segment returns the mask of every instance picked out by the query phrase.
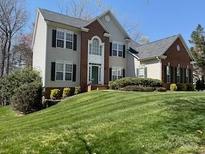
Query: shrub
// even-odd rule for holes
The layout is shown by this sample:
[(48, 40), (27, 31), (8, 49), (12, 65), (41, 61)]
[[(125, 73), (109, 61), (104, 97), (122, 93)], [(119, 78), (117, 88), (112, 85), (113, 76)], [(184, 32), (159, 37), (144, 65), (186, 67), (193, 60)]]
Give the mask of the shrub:
[(120, 89), (120, 90), (127, 91), (134, 91), (147, 92), (152, 92), (156, 89), (152, 87), (145, 87), (133, 85), (129, 86), (128, 86), (121, 88)]
[(194, 85), (192, 84), (186, 84), (187, 90), (188, 91), (194, 91), (195, 89), (194, 90)]
[(177, 86), (177, 91), (186, 91), (187, 89), (187, 85), (184, 83), (178, 83)]
[(39, 73), (40, 72), (35, 71), (30, 68), (25, 68), (27, 69), (24, 69), (12, 72), (12, 73), (7, 76), (3, 77), (0, 82), (0, 98), (4, 104), (9, 104), (11, 99), (14, 94), (15, 90), (19, 87), (24, 84), (35, 82), (41, 83), (41, 79)]
[(81, 91), (80, 87), (75, 87), (75, 95), (79, 94)]
[(50, 98), (53, 99), (53, 100), (61, 98), (60, 97), (60, 90), (58, 89), (52, 89), (50, 94)]
[(41, 109), (42, 107), (42, 85), (40, 83), (36, 82), (32, 82), (32, 83), (23, 84), (23, 85), (16, 89), (14, 94), (11, 99), (11, 105), (14, 110), (25, 114), (33, 112)]
[(157, 86), (156, 91), (161, 92), (166, 92), (168, 90), (166, 88), (162, 87), (158, 87)]
[(109, 84), (110, 89), (119, 89), (124, 87), (133, 85), (145, 87), (161, 87), (161, 81), (156, 79), (143, 78), (127, 77), (125, 78), (123, 78), (113, 81), (112, 80)]
[(64, 88), (63, 91), (63, 98), (67, 97), (71, 95), (71, 89), (69, 88)]
[(196, 81), (196, 89), (197, 91), (204, 90), (205, 88), (204, 80), (200, 80), (200, 79)]
[(170, 90), (173, 91), (177, 91), (177, 85), (175, 84), (171, 84), (170, 86)]

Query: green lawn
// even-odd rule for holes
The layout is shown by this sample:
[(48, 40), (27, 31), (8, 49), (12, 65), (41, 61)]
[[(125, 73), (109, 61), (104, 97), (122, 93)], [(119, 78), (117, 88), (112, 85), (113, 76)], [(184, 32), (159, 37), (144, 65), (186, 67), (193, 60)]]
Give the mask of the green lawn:
[(99, 92), (98, 91), (78, 95), (47, 109), (25, 116), (18, 116), (8, 107), (0, 108), (0, 153), (8, 154), (12, 153), (16, 154), (21, 153), (51, 153), (55, 154), (59, 153), (78, 154), (92, 153), (113, 154), (165, 154), (170, 153), (178, 154), (199, 153), (205, 151), (205, 93), (186, 92), (176, 93), (167, 92), (165, 93), (149, 92), (151, 93), (125, 92), (103, 91)]

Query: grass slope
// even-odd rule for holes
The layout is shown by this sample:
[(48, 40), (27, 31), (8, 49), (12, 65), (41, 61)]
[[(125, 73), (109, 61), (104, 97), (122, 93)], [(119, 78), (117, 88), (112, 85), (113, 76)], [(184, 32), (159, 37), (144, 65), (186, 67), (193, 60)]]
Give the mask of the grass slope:
[(7, 107), (0, 108), (0, 153), (54, 153), (70, 153), (83, 154), (88, 153), (117, 154), (121, 153), (126, 154), (152, 154), (171, 153), (180, 154), (197, 153), (204, 150), (205, 138), (204, 132), (205, 128), (205, 94), (192, 92), (182, 93), (157, 93), (115, 92), (102, 91), (82, 94), (64, 101), (53, 107), (25, 116), (18, 117)]

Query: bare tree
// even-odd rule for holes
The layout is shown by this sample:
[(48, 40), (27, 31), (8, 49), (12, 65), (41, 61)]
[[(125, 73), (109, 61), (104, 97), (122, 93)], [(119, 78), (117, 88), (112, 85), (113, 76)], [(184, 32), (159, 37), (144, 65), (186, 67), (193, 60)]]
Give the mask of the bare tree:
[(0, 34), (2, 35), (1, 48), (2, 57), (1, 61), (0, 76), (3, 76), (5, 71), (7, 75), (8, 73), (9, 75), (10, 64), (11, 50), (12, 44), (12, 40), (17, 33), (22, 29), (26, 22), (26, 10), (27, 9), (23, 8), (23, 1), (19, 0), (0, 0)]
[[(91, 18), (97, 14), (97, 12), (101, 12), (105, 9), (104, 5), (101, 0), (60, 0), (58, 6), (59, 4), (59, 11), (64, 14), (75, 17), (87, 20), (91, 19)], [(91, 5), (93, 6), (91, 10)], [(93, 9), (94, 8), (96, 9)]]

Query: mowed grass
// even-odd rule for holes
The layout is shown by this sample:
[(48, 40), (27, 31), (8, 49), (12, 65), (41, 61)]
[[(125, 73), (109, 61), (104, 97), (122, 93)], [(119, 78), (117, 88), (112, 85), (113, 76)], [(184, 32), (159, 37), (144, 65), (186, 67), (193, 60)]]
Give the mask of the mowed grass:
[(205, 151), (205, 93), (187, 92), (173, 93), (169, 92), (163, 93), (152, 92), (148, 93), (108, 91), (95, 92), (85, 93), (68, 99), (50, 108), (25, 116), (18, 116), (8, 107), (4, 107), (0, 108), (0, 153), (10, 154), (27, 153), (44, 153), (55, 154), (59, 153), (78, 154), (121, 154), (176, 154), (201, 153)]

